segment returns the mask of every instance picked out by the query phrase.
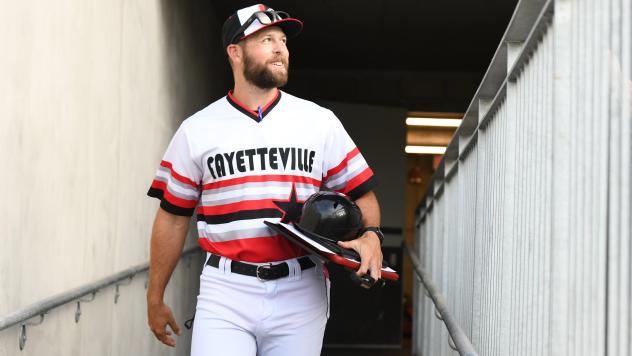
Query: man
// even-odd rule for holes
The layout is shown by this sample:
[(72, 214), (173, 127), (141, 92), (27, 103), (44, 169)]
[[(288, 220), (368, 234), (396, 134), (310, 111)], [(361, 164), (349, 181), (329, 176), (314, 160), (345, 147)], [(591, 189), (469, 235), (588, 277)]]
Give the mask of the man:
[(149, 325), (156, 337), (166, 345), (175, 346), (175, 341), (167, 326), (179, 336), (180, 330), (169, 308), (163, 303), (163, 293), (183, 247), (190, 218), (197, 206), (197, 223), (200, 247), (207, 252), (207, 262), (202, 272), (192, 340), (192, 355), (319, 355), (329, 308), (329, 286), (326, 271), (322, 265), (309, 258), (304, 251), (267, 227), (263, 221), (296, 221), (300, 213), (296, 207), (323, 186), (349, 195), (362, 210), (364, 227), (375, 227), (341, 246), (354, 249), (362, 256), (358, 275), (369, 274), (379, 280), (382, 257), (380, 246), (382, 236), (378, 229), (380, 216), (377, 200), (371, 190), (375, 184), (372, 172), (339, 121), (332, 112), (315, 104), (292, 96), (279, 90), (288, 80), (289, 53), (286, 46), (287, 38), (295, 36), (302, 30), (302, 22), (260, 4), (239, 10), (227, 19), (223, 27), (223, 41), (236, 85), (227, 95), (184, 121), (172, 139), (148, 194), (161, 200), (152, 230), (149, 285), (147, 295)]

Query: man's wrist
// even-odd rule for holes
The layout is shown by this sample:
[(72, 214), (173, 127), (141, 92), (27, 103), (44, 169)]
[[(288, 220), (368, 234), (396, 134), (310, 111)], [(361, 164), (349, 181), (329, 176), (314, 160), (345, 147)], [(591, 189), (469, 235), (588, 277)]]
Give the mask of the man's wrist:
[(163, 300), (164, 294), (159, 291), (154, 291), (150, 289), (147, 293), (146, 298), (147, 296), (147, 304), (150, 306), (163, 304)]
[(382, 243), (382, 239), (380, 239), (379, 235), (372, 231), (367, 231), (364, 233), (368, 236), (370, 236), (376, 239), (380, 245), (381, 247)]
[(372, 232), (378, 239), (381, 246), (383, 244), (384, 236), (379, 227), (365, 227), (360, 230), (360, 235), (363, 235), (367, 233), (368, 232)]

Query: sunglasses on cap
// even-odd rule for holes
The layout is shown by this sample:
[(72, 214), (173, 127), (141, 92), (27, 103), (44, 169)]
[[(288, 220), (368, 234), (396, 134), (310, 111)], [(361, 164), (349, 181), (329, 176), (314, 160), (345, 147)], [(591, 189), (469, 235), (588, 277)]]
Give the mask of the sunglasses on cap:
[(230, 43), (234, 44), (238, 42), (245, 31), (254, 21), (258, 21), (263, 25), (269, 25), (275, 22), (285, 19), (290, 18), (290, 16), (288, 13), (281, 11), (274, 11), (268, 10), (266, 11), (262, 11), (254, 12), (235, 33), (235, 34), (231, 39)]

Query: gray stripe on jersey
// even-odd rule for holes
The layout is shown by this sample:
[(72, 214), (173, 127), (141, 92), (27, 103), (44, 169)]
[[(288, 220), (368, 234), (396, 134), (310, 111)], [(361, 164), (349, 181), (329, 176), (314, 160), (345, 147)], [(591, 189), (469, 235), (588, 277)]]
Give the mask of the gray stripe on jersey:
[(273, 236), (277, 235), (273, 230), (265, 226), (260, 228), (235, 230), (217, 233), (206, 231), (204, 231), (202, 235), (208, 239), (213, 242), (222, 242), (235, 240), (240, 239), (252, 238), (257, 237), (266, 237)]
[[(328, 177), (327, 181), (330, 182), (334, 181), (338, 179), (343, 176), (345, 176), (349, 174), (347, 170), (349, 166), (351, 166), (355, 164), (360, 160), (364, 160), (363, 156), (359, 152), (355, 157), (348, 161), (346, 167), (336, 174), (330, 177)], [(366, 164), (366, 162), (363, 163)]]
[[(232, 191), (241, 190), (245, 188), (259, 188), (282, 187), (290, 188), (293, 182), (281, 182), (271, 181), (269, 182), (249, 182), (231, 186), (213, 189), (205, 190), (203, 191), (202, 195), (210, 195), (222, 193)], [(300, 183), (295, 183), (295, 187), (298, 189), (313, 189), (316, 187), (312, 184)], [(288, 193), (289, 196), (289, 190)]]
[[(172, 177), (171, 170), (162, 166), (157, 169), (163, 172), (170, 178), (168, 180), (167, 178), (160, 176), (156, 175), (155, 178), (156, 180), (165, 182), (165, 183), (178, 185), (180, 187), (187, 190), (194, 192), (196, 192), (196, 189), (191, 186), (180, 181)], [(196, 196), (197, 198), (197, 193)]]
[[(154, 180), (161, 181), (167, 183), (166, 187), (169, 193), (181, 199), (190, 200), (198, 200), (198, 195), (196, 194), (186, 194), (179, 191), (174, 190), (172, 185), (174, 184), (175, 180), (171, 179), (165, 179), (164, 177), (160, 177), (156, 176)], [(192, 190), (190, 186), (187, 188), (183, 188), (185, 189)], [(178, 185), (181, 187), (183, 186), (182, 185)]]
[[(362, 165), (358, 166), (355, 170), (350, 172), (346, 172), (348, 179), (344, 179), (342, 182), (337, 185), (333, 187), (331, 187), (328, 183), (327, 185), (330, 189), (337, 190), (341, 190), (347, 185), (349, 181), (358, 175), (367, 168), (368, 168), (368, 165), (365, 161)], [(331, 179), (327, 181), (329, 182), (333, 182), (335, 180)]]

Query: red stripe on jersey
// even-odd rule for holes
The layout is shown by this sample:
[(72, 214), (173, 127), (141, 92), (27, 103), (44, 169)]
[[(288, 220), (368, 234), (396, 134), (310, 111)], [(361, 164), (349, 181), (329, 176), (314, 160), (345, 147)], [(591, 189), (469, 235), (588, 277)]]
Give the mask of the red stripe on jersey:
[(165, 160), (161, 161), (160, 166), (164, 167), (169, 169), (172, 177), (183, 183), (187, 184), (191, 186), (197, 190), (200, 187), (197, 183), (190, 179), (182, 175), (181, 175), (174, 170), (171, 163)]
[(351, 191), (363, 183), (373, 175), (373, 170), (372, 172), (371, 168), (367, 168), (350, 180), (349, 181), (343, 190), (345, 194)]
[(267, 111), (268, 108), (276, 101), (280, 94), (279, 90), (277, 89), (275, 97), (261, 109), (263, 113), (264, 112)]
[(170, 203), (176, 206), (183, 208), (194, 208), (197, 204), (197, 199), (193, 200), (183, 199), (175, 196), (168, 191), (166, 183), (162, 181), (154, 180), (151, 185), (152, 188), (160, 189), (163, 193), (163, 198), (167, 200)]
[[(275, 209), (278, 209), (278, 206), (273, 202), (276, 200), (270, 199), (263, 199), (259, 200), (246, 200), (238, 202), (214, 206), (200, 206), (198, 210), (204, 215), (214, 215), (231, 213), (243, 210)], [(276, 201), (281, 201), (277, 199)]]
[(222, 242), (212, 242), (202, 236), (198, 240), (200, 247), (205, 251), (226, 257), (232, 260), (249, 262), (254, 263), (263, 263), (276, 261), (280, 261), (303, 256), (307, 254), (304, 250), (292, 243), (282, 236), (273, 236), (269, 237), (257, 237), (233, 240)]
[(357, 147), (350, 151), (339, 165), (327, 171), (327, 173), (323, 180), (327, 180), (330, 177), (338, 173), (346, 167), (349, 161), (353, 158), (358, 154), (359, 154), (359, 150)]
[(316, 187), (320, 187), (321, 181), (310, 177), (291, 175), (254, 175), (252, 176), (248, 176), (224, 180), (206, 184), (203, 187), (204, 190), (218, 189), (219, 188), (247, 183), (262, 182), (289, 182), (310, 184)]

